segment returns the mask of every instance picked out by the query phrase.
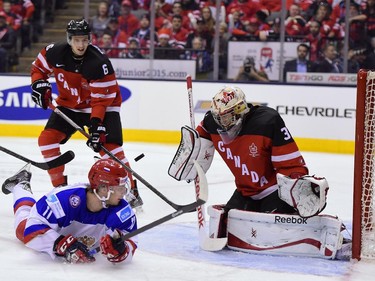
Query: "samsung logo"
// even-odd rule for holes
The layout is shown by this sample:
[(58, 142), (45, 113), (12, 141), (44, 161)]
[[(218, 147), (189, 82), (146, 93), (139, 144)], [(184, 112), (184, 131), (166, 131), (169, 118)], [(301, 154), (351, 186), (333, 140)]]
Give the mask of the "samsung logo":
[[(51, 110), (44, 110), (38, 106), (32, 101), (31, 94), (32, 91), (30, 85), (0, 90), (0, 120), (15, 120), (13, 121), (21, 120), (37, 120), (48, 119), (51, 113)], [(121, 91), (122, 101), (124, 102), (130, 98), (131, 94), (130, 90), (125, 87), (119, 86)], [(58, 93), (56, 83), (51, 83), (53, 93)], [(52, 94), (53, 98), (57, 98), (57, 94)]]

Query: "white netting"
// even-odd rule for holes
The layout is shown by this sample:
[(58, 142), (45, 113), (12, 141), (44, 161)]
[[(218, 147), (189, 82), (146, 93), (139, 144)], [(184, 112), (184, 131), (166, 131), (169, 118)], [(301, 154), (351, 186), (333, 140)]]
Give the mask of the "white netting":
[(367, 74), (365, 106), (364, 147), (364, 156), (362, 186), (363, 187), (361, 200), (362, 204), (362, 219), (361, 223), (362, 237), (361, 257), (375, 259), (375, 232), (374, 215), (375, 211), (374, 209), (375, 205), (374, 201), (375, 165), (375, 93), (375, 72), (369, 71)]

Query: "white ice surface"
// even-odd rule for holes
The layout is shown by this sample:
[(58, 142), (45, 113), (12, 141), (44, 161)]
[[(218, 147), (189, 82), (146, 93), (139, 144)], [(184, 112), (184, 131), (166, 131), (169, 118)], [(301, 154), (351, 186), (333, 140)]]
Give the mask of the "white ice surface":
[[(375, 272), (375, 262), (344, 262), (319, 259), (257, 255), (232, 252), (227, 250), (215, 253), (205, 252), (199, 249), (198, 244), (195, 213), (185, 214), (167, 223), (139, 235), (140, 244), (132, 263), (126, 266), (114, 266), (98, 255), (95, 264), (70, 265), (52, 261), (48, 256), (28, 250), (14, 237), (13, 222), (12, 196), (0, 194), (0, 280), (22, 280), (39, 281), (62, 280), (67, 281), (104, 280), (154, 280), (203, 281), (277, 280), (282, 281), (301, 280), (305, 281), (338, 280), (348, 281), (353, 280), (374, 280)], [(192, 183), (178, 182), (167, 175), (167, 170), (176, 150), (176, 145), (164, 145), (132, 143), (125, 143), (124, 148), (134, 170), (172, 201), (182, 205), (193, 201), (195, 195)], [(352, 211), (353, 155), (348, 155), (302, 152), (310, 169), (310, 174), (326, 177), (329, 183), (328, 205), (324, 213), (339, 216), (350, 228)], [(234, 191), (233, 177), (217, 156), (207, 174), (209, 189), (209, 200), (207, 204), (225, 203)], [(85, 144), (84, 140), (72, 140), (62, 147), (62, 151), (73, 150), (76, 155), (75, 159), (65, 167), (70, 183), (87, 181), (86, 175), (94, 160), (95, 154)], [(138, 215), (138, 224), (141, 226), (172, 212), (172, 208), (143, 185), (139, 184), (140, 191), (144, 202), (143, 212)], [(35, 138), (9, 138), (1, 137), (0, 145), (23, 155), (35, 161), (43, 161)], [(23, 162), (0, 151), (0, 183), (23, 167)], [(46, 171), (32, 167), (33, 176), (31, 181), (33, 192), (37, 198), (51, 189), (49, 178)], [(133, 159), (141, 153), (145, 154), (144, 158), (137, 163)]]

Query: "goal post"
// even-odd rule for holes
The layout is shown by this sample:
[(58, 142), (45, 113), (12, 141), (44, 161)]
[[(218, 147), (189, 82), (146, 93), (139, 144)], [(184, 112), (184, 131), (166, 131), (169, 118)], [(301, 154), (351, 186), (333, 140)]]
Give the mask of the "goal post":
[(364, 70), (362, 68), (357, 75), (357, 93), (356, 116), (355, 144), (354, 167), (353, 210), (352, 247), (352, 257), (358, 260), (362, 258), (369, 259), (375, 259), (375, 227), (374, 223), (375, 207), (374, 203), (375, 173), (375, 78), (375, 71)]

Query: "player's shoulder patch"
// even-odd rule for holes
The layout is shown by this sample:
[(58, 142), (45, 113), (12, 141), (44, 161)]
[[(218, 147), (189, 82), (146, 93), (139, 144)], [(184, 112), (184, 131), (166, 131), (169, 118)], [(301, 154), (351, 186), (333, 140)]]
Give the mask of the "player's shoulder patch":
[(52, 212), (55, 216), (57, 219), (61, 218), (65, 216), (65, 213), (63, 208), (59, 199), (55, 193), (50, 193), (46, 198), (46, 202), (47, 204), (50, 208)]
[(85, 56), (90, 59), (88, 60), (87, 61), (94, 64), (100, 64), (104, 62), (108, 62), (109, 60), (108, 56), (104, 53), (102, 51), (100, 48), (94, 45), (89, 45), (89, 48), (88, 46)]
[(113, 67), (111, 62), (107, 56), (97, 47), (93, 45), (89, 45), (85, 55), (83, 70), (83, 76), (88, 80), (95, 80), (100, 79), (107, 75), (114, 73)]
[[(65, 188), (54, 189), (46, 195), (46, 202), (49, 207), (57, 219), (66, 216), (65, 211), (68, 208), (75, 209), (81, 206), (83, 202), (84, 198), (86, 195), (86, 186), (82, 184), (75, 184), (77, 185), (64, 187)], [(67, 204), (63, 202), (69, 203)]]
[(116, 212), (116, 214), (122, 223), (124, 222), (131, 217), (134, 216), (134, 213), (130, 205), (127, 205), (123, 207), (123, 208)]
[(63, 53), (64, 55), (70, 48), (69, 44), (65, 42), (58, 42), (56, 43), (52, 43), (45, 47), (46, 53), (46, 57), (48, 62), (54, 64), (54, 62), (58, 60), (63, 57)]

